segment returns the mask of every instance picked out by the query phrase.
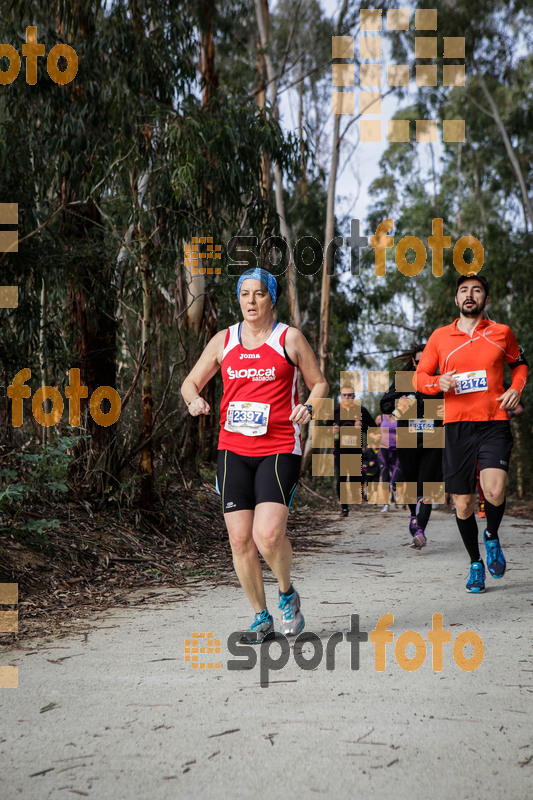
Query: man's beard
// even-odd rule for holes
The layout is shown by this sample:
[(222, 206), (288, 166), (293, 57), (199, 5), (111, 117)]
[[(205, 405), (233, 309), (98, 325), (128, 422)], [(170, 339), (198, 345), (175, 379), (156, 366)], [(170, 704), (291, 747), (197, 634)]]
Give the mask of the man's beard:
[(480, 304), (474, 301), (472, 305), (466, 306), (466, 300), (461, 307), (461, 315), (468, 317), (474, 317), (479, 315), (483, 311), (484, 307), (484, 300)]

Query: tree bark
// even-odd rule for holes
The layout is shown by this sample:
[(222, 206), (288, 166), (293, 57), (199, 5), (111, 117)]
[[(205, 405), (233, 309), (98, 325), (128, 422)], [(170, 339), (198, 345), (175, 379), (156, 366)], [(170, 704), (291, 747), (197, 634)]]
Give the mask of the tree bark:
[[(321, 371), (328, 380), (329, 362), (330, 314), (330, 296), (331, 274), (333, 273), (334, 255), (335, 198), (340, 149), (340, 115), (336, 114), (334, 118), (331, 164), (328, 185), (326, 219), (324, 241), (324, 253), (321, 298), (319, 346), (319, 359)], [(348, 0), (344, 0), (340, 10), (336, 28), (336, 34), (340, 35), (348, 6)]]
[(340, 125), (340, 115), (335, 115), (333, 135), (333, 147), (328, 185), (326, 219), (324, 242), (324, 253), (321, 294), (320, 319), (319, 350), (320, 367), (323, 374), (328, 378), (329, 362), (330, 314), (330, 295), (331, 275), (333, 271), (334, 257), (334, 248), (333, 244), (335, 221), (335, 202), (336, 182), (339, 159), (340, 141), (339, 135)]
[(457, 146), (457, 230), (462, 231), (462, 144), (460, 141)]
[(500, 132), (511, 165), (519, 184), (521, 194), (523, 203), (525, 217), (533, 224), (533, 207), (527, 192), (527, 188), (522, 173), (519, 163), (502, 120), (495, 102), (482, 75), (478, 72), (477, 75), (483, 92), (491, 109), (492, 115)]
[(306, 161), (305, 148), (303, 136), (303, 119), (304, 115), (303, 104), (303, 77), (302, 60), (299, 58), (298, 67), (298, 75), (299, 81), (298, 86), (299, 112), (298, 116), (299, 124), (300, 153), (302, 177), (301, 182), (302, 201), (305, 203), (307, 199), (307, 180)]
[[(276, 209), (278, 213), (281, 237), (287, 242), (289, 258), (287, 270), (287, 280), (290, 309), (290, 324), (301, 329), (301, 318), (296, 280), (296, 269), (292, 255), (292, 247), (286, 220), (283, 193), (283, 178), (281, 169), (277, 161), (274, 166), (275, 191)], [(273, 114), (277, 119), (277, 89), (272, 62), (268, 50), (269, 43), (267, 22), (268, 16), (268, 0), (255, 0), (256, 13), (261, 43), (266, 67), (269, 86), (269, 97)]]
[[(39, 329), (39, 357), (41, 377), (41, 387), (48, 386), (48, 373), (46, 359), (46, 341), (45, 341), (47, 321), (47, 294), (45, 278), (43, 274), (41, 286), (40, 314)], [(42, 426), (42, 445), (45, 446), (48, 438), (48, 427)], [(47, 399), (46, 404), (50, 403)]]
[(141, 442), (143, 446), (141, 451), (140, 472), (141, 477), (140, 504), (142, 508), (150, 508), (152, 503), (153, 477), (153, 454), (151, 437), (153, 432), (153, 404), (151, 362), (152, 299), (150, 265), (144, 237), (140, 228), (139, 233), (139, 241), (140, 255), (139, 260), (142, 288), (142, 351), (144, 358), (142, 370), (142, 421)]
[[(260, 38), (257, 43), (257, 67), (259, 78), (259, 83), (256, 104), (261, 111), (264, 110), (266, 102), (266, 91), (267, 73), (264, 55)], [(266, 202), (270, 196), (272, 187), (271, 176), (271, 163), (268, 154), (263, 153), (262, 162), (261, 193)], [(263, 12), (265, 20), (267, 39), (269, 35), (268, 4), (268, 0), (262, 0), (263, 6)], [(266, 224), (263, 229), (263, 239), (267, 235)]]
[(216, 102), (216, 97), (219, 83), (218, 74), (215, 68), (215, 50), (213, 36), (214, 20), (216, 5), (214, 0), (199, 0), (200, 52), (200, 73), (202, 77), (203, 103), (204, 108), (208, 108), (211, 104)]
[[(73, 367), (80, 368), (80, 380), (88, 389), (89, 399), (97, 387), (110, 386), (116, 389), (116, 338), (115, 295), (112, 284), (112, 269), (104, 263), (98, 270), (94, 264), (75, 257), (68, 289), (69, 299), (69, 314), (72, 348), (77, 355)], [(90, 493), (102, 493), (114, 476), (116, 438), (114, 426), (102, 426), (95, 422), (89, 412), (88, 400), (81, 400), (81, 424), (90, 436), (90, 441), (80, 443), (77, 451), (85, 457), (78, 464), (83, 463), (82, 481), (87, 483)], [(68, 215), (69, 199), (64, 195), (63, 202), (67, 209), (62, 228), (68, 250), (73, 249), (78, 242), (86, 240), (94, 234), (95, 226), (100, 225), (100, 215), (96, 207), (90, 202), (81, 207), (76, 204), (75, 215)], [(108, 403), (106, 399), (102, 404), (103, 411)]]

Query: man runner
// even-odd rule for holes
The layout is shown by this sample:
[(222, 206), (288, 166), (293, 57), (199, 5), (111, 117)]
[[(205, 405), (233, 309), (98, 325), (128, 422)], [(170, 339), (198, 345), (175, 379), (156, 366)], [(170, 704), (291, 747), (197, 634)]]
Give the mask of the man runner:
[[(455, 300), (460, 316), (453, 323), (434, 331), (426, 346), (413, 379), (414, 388), (429, 395), (444, 392), (445, 449), (443, 456), (443, 474), (447, 491), (453, 493), (458, 528), (471, 560), (470, 574), (466, 586), (466, 592), (480, 593), (485, 591), (485, 568), (479, 552), (477, 524), (474, 513), (476, 482), (476, 468), (479, 460), (480, 480), (485, 497), (486, 529), (483, 535), (489, 572), (495, 578), (503, 578), (506, 562), (499, 542), (498, 531), (505, 510), (505, 490), (510, 455), (513, 443), (508, 414), (519, 405), (528, 374), (528, 367), (512, 331), (507, 325), (495, 323), (484, 316), (485, 308), (490, 302), (488, 281), (482, 276), (463, 276), (458, 277)], [(509, 389), (503, 390), (503, 362), (508, 364), (512, 372), (512, 382)], [(434, 375), (438, 366), (441, 375)]]

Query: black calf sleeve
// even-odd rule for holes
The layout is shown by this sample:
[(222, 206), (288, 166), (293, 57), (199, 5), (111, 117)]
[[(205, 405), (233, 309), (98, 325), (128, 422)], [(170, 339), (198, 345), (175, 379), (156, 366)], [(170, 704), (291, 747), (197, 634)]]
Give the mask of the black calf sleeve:
[(425, 530), (429, 521), (432, 509), (432, 503), (420, 503), (418, 512), (417, 519), (418, 524), (422, 530)]
[(475, 516), (472, 512), (471, 516), (466, 519), (460, 519), (457, 515), (456, 518), (457, 524), (464, 544), (471, 559), (471, 562), (480, 561), (480, 553), (478, 543), (478, 528)]
[(485, 498), (485, 510), (487, 522), (487, 538), (494, 539), (498, 537), (498, 530), (504, 514), (506, 504), (505, 499), (500, 506), (494, 506)]

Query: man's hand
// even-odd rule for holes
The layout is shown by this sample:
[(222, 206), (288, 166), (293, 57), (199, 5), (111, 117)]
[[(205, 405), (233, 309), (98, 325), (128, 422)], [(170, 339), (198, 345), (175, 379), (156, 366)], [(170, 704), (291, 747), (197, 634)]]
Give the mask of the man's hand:
[(455, 369), (445, 373), (439, 377), (439, 387), (442, 391), (446, 392), (451, 390), (451, 389), (455, 388), (456, 384), (455, 378), (453, 377), (457, 370)]
[(201, 415), (207, 415), (210, 411), (210, 406), (202, 397), (198, 396), (190, 402), (188, 406), (188, 410), (191, 415), (195, 417)]
[(500, 404), (500, 409), (505, 410), (513, 410), (519, 405), (521, 397), (519, 392), (516, 389), (510, 388), (497, 398), (497, 401), (501, 401)]

